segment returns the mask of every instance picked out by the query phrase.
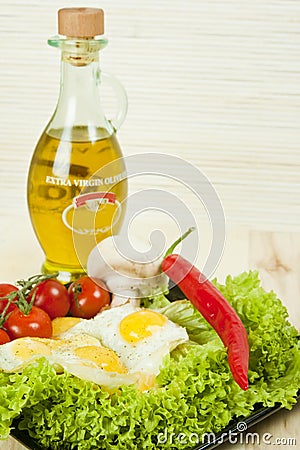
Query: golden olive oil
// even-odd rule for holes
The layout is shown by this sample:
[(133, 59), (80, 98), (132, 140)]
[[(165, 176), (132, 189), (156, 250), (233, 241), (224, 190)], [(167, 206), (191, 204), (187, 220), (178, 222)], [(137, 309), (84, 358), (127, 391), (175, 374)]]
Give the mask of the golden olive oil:
[(117, 233), (121, 225), (125, 209), (125, 201), (127, 194), (127, 184), (125, 168), (120, 147), (114, 134), (109, 136), (105, 129), (98, 128), (91, 131), (86, 127), (77, 126), (71, 129), (52, 130), (43, 133), (37, 145), (31, 162), (28, 180), (28, 205), (32, 223), (40, 244), (46, 255), (46, 260), (43, 267), (44, 272), (59, 272), (61, 280), (68, 281), (74, 278), (84, 271), (89, 253), (98, 242), (113, 233)]

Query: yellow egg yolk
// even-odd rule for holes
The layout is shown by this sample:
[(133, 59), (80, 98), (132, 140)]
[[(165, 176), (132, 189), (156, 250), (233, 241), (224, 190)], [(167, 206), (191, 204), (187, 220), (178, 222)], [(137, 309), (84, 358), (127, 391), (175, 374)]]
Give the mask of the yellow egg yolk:
[(140, 341), (153, 334), (153, 327), (163, 327), (167, 320), (164, 316), (154, 311), (145, 310), (141, 310), (128, 315), (121, 320), (119, 327), (120, 333), (124, 340), (130, 343), (135, 343)]
[(141, 373), (139, 379), (138, 385), (138, 389), (141, 391), (147, 391), (151, 389), (156, 386), (156, 376), (154, 375), (148, 375)]
[(14, 341), (12, 348), (13, 353), (16, 358), (24, 362), (31, 359), (33, 357), (39, 355), (44, 356), (51, 355), (51, 351), (49, 346), (37, 341), (31, 340), (25, 338), (21, 338)]
[(53, 337), (59, 336), (61, 334), (66, 332), (72, 328), (82, 320), (80, 318), (72, 317), (57, 317), (59, 318), (55, 318), (52, 322), (52, 333)]
[(74, 353), (78, 357), (82, 359), (92, 361), (104, 370), (108, 372), (116, 372), (122, 374), (127, 373), (127, 369), (123, 365), (120, 360), (116, 353), (110, 349), (105, 347), (88, 346), (84, 346), (76, 349)]

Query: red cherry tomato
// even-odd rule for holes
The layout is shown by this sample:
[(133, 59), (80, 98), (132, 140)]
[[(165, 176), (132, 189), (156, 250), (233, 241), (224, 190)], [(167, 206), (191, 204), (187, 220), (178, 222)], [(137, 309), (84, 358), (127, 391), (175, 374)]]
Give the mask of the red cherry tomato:
[(6, 330), (0, 329), (0, 345), (10, 342), (10, 338), (6, 332), (4, 331)]
[(56, 280), (48, 279), (36, 285), (36, 286), (32, 291), (29, 297), (29, 301), (35, 294), (34, 305), (42, 309), (49, 315), (51, 319), (58, 317), (62, 317), (66, 316), (70, 308), (70, 301), (67, 289), (63, 284)]
[[(4, 283), (0, 283), (0, 314), (3, 312), (8, 302), (8, 300), (2, 298), (13, 292), (18, 291), (18, 288), (15, 286), (11, 284)], [(17, 306), (13, 303), (11, 303), (7, 311), (7, 313), (8, 313), (14, 310)]]
[(72, 316), (82, 318), (88, 319), (93, 317), (100, 312), (102, 308), (110, 304), (110, 295), (105, 284), (101, 280), (93, 278), (93, 279), (87, 276), (83, 276), (71, 284), (68, 290), (71, 302), (70, 312)]
[(33, 305), (30, 313), (26, 315), (21, 312), (18, 308), (13, 311), (5, 322), (5, 326), (7, 330), (7, 333), (12, 340), (18, 338), (24, 337), (28, 337), (51, 338), (52, 334), (52, 323), (50, 318), (48, 314), (43, 310)]

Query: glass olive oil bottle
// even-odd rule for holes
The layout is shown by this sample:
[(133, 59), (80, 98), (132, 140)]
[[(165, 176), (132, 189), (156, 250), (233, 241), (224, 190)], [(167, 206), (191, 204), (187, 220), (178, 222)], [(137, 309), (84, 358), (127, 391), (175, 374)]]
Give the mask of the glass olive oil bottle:
[(30, 164), (27, 189), (29, 213), (37, 237), (46, 257), (43, 267), (43, 272), (48, 273), (58, 272), (61, 280), (66, 282), (74, 279), (84, 273), (88, 255), (94, 246), (100, 241), (111, 234), (117, 233), (121, 226), (125, 210), (127, 191), (126, 170), (121, 150), (116, 137), (116, 130), (123, 123), (127, 109), (127, 99), (124, 91), (114, 78), (109, 79), (117, 93), (120, 109), (115, 119), (110, 121), (103, 114), (99, 87), (103, 78), (99, 65), (99, 52), (108, 42), (103, 37), (104, 28), (103, 10), (94, 8), (65, 8), (58, 11), (59, 36), (49, 39), (48, 44), (62, 50), (61, 69), (61, 85), (59, 99), (54, 113), (38, 142)]

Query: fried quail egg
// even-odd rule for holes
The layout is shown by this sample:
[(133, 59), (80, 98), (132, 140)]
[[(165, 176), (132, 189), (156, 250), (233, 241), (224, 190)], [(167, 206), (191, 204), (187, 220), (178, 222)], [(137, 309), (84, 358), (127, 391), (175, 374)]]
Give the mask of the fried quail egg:
[(57, 339), (52, 347), (52, 354), (51, 358), (52, 362), (59, 365), (68, 372), (82, 379), (93, 382), (112, 390), (121, 385), (135, 384), (137, 381), (137, 377), (133, 375), (129, 375), (127, 369), (122, 363), (117, 354), (112, 350), (100, 344), (99, 340), (92, 336), (83, 333), (73, 336), (69, 339)]
[(150, 376), (155, 376), (159, 373), (164, 357), (168, 355), (178, 345), (188, 340), (187, 330), (172, 322), (165, 316), (156, 311), (137, 307), (130, 303), (117, 307), (106, 310), (100, 313), (94, 318), (87, 321), (80, 322), (64, 334), (64, 337), (77, 335), (84, 332), (99, 339), (103, 345), (115, 351), (124, 365), (130, 373), (138, 373)]
[(45, 357), (49, 362), (53, 364), (57, 372), (59, 373), (65, 370), (71, 374), (85, 380), (90, 381), (105, 387), (109, 390), (113, 390), (122, 385), (136, 384), (138, 381), (136, 376), (132, 374), (129, 375), (127, 369), (122, 363), (116, 353), (112, 350), (103, 346), (98, 339), (90, 335), (83, 333), (72, 337), (72, 339), (61, 339), (21, 338), (0, 346), (0, 370), (7, 372), (17, 372), (38, 358)]
[(13, 372), (18, 370), (26, 365), (31, 362), (38, 357), (43, 357), (41, 356), (50, 357), (51, 355), (51, 350), (48, 344), (49, 339), (45, 339), (46, 342), (42, 342), (38, 339), (27, 337), (29, 338), (20, 338), (2, 345), (0, 347), (0, 370), (8, 372)]

